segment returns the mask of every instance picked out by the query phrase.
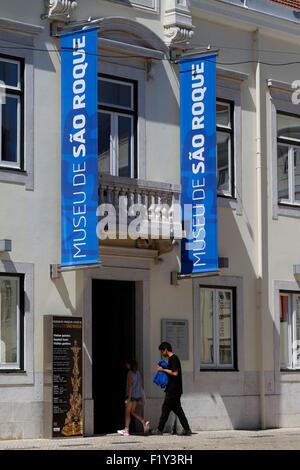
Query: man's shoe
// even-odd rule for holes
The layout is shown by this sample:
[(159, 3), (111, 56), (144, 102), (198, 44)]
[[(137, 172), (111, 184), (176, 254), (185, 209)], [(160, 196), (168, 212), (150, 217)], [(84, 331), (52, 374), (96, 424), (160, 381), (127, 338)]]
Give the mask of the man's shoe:
[(192, 431), (189, 429), (187, 430), (183, 430), (181, 434), (183, 436), (190, 436), (192, 435)]
[(158, 429), (153, 430), (151, 431), (151, 435), (163, 435), (163, 432)]

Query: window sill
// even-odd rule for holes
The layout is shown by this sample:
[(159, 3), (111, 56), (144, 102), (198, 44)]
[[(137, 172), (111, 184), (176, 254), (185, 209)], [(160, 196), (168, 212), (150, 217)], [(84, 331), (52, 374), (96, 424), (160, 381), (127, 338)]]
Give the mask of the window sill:
[(291, 208), (300, 209), (300, 204), (285, 202), (278, 202), (278, 206), (279, 208), (284, 207), (282, 208), (286, 207)]
[(0, 369), (0, 387), (3, 385), (7, 387), (12, 386), (10, 387), (28, 385), (33, 385), (34, 383), (34, 376), (33, 371), (28, 370), (6, 369)]
[(237, 198), (233, 196), (220, 193), (217, 193), (217, 197), (219, 198), (223, 198), (227, 200), (231, 200), (237, 202)]
[(23, 169), (13, 168), (6, 167), (0, 166), (0, 182), (5, 182), (25, 185), (27, 190), (33, 190), (33, 176), (32, 172)]
[(277, 210), (277, 216), (283, 216), (300, 218), (300, 205), (278, 203)]
[(221, 208), (227, 208), (236, 211), (237, 215), (241, 215), (242, 213), (242, 209), (240, 201), (237, 198), (229, 196), (218, 194), (217, 197), (217, 206)]
[(15, 172), (24, 174), (28, 174), (27, 173), (24, 169), (15, 167), (5, 166), (0, 165), (0, 171), (11, 172)]
[(300, 368), (296, 369), (282, 368), (280, 370), (281, 373), (300, 373)]

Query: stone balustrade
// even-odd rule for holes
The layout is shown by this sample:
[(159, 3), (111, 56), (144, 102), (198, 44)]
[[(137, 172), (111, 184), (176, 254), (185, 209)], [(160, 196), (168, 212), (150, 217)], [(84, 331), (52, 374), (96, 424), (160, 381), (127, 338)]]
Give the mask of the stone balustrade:
[[(169, 228), (170, 234), (176, 234), (176, 238), (180, 238), (181, 226), (180, 216), (178, 216), (178, 207), (180, 195), (180, 186), (172, 184), (141, 180), (122, 177), (117, 177), (109, 175), (99, 175), (99, 205), (104, 204), (110, 204), (114, 206), (118, 221), (123, 213), (127, 218), (127, 223), (136, 218), (137, 204), (142, 206), (142, 211), (140, 215), (152, 228), (156, 227), (161, 232), (164, 225), (164, 233), (167, 233)], [(177, 214), (174, 208), (174, 204), (177, 205)]]

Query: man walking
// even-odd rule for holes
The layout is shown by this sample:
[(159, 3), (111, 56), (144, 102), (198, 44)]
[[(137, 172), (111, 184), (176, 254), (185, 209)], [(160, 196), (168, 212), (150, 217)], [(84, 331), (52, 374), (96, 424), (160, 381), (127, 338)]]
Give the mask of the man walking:
[(162, 342), (159, 347), (161, 354), (168, 359), (168, 365), (166, 369), (158, 366), (157, 371), (164, 371), (168, 376), (168, 383), (165, 391), (166, 395), (162, 407), (162, 411), (157, 430), (152, 432), (154, 434), (162, 434), (170, 413), (172, 411), (176, 414), (183, 428), (182, 435), (188, 436), (192, 434), (189, 424), (181, 405), (180, 398), (183, 392), (182, 383), (182, 377), (181, 364), (178, 356), (173, 353), (170, 343), (166, 342)]

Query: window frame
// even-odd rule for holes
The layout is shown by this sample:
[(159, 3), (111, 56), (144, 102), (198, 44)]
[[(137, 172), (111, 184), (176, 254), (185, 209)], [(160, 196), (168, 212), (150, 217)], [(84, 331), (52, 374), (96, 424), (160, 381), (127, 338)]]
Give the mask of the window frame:
[(142, 0), (144, 1), (138, 0), (128, 0), (124, 5), (124, 0), (108, 0), (115, 3), (123, 4), (121, 5), (123, 6), (132, 7), (138, 9), (143, 10), (149, 13), (158, 14), (160, 9), (159, 0)]
[[(118, 116), (131, 117), (132, 119), (131, 152), (131, 159), (130, 164), (131, 170), (131, 174), (129, 178), (138, 178), (138, 154), (137, 150), (138, 142), (137, 130), (138, 126), (138, 81), (136, 80), (104, 73), (98, 73), (98, 81), (104, 80), (122, 84), (126, 83), (132, 85), (132, 95), (133, 105), (132, 109), (126, 107), (103, 104), (98, 101), (98, 113), (103, 112), (111, 115), (111, 127), (110, 150), (110, 175), (112, 176), (119, 177), (118, 173), (119, 167), (118, 168), (119, 159), (118, 150), (119, 152), (118, 139)], [(115, 152), (113, 148), (117, 149)]]
[[(23, 60), (24, 68), (24, 81), (23, 88), (24, 92), (23, 113), (23, 125), (21, 126), (23, 146), (22, 152), (23, 160), (23, 169), (0, 166), (0, 182), (24, 185), (24, 189), (30, 191), (34, 190), (34, 97), (34, 81), (35, 77), (34, 70), (34, 50), (35, 38), (43, 31), (42, 27), (29, 25), (23, 23), (3, 20), (1, 24), (0, 39), (1, 54), (10, 57), (14, 60)], [(8, 42), (16, 45), (16, 54), (8, 46)]]
[[(200, 348), (200, 354), (199, 361), (200, 371), (234, 371), (238, 370), (237, 365), (237, 321), (236, 317), (237, 305), (237, 295), (235, 286), (209, 285), (200, 283), (198, 286), (199, 292), (199, 300), (201, 295), (201, 289), (205, 289), (213, 291), (213, 306), (214, 310), (213, 315), (213, 329), (214, 359), (218, 358), (212, 364), (202, 363), (201, 360), (201, 301), (199, 301), (199, 320), (200, 330), (199, 334)], [(219, 314), (217, 296), (217, 292), (221, 291), (231, 291), (231, 305), (232, 309), (231, 322), (231, 342), (232, 360), (231, 364), (224, 364), (220, 363), (219, 318)]]
[[(11, 363), (5, 364), (0, 362), (0, 373), (5, 372), (24, 372), (24, 316), (25, 312), (24, 305), (24, 274), (6, 273), (0, 272), (0, 279), (18, 279), (18, 288), (17, 297), (18, 297), (17, 314), (17, 360), (16, 364)], [(1, 292), (0, 294), (0, 301), (1, 299)]]
[[(233, 199), (236, 197), (235, 190), (235, 148), (234, 141), (235, 137), (234, 116), (234, 111), (235, 105), (234, 100), (230, 99), (222, 98), (217, 97), (216, 104), (225, 104), (229, 106), (229, 111), (230, 127), (221, 125), (216, 123), (216, 133), (221, 132), (230, 136), (230, 161), (228, 166), (229, 172), (229, 191), (221, 190), (217, 190), (217, 195), (221, 197)], [(217, 171), (218, 169), (218, 160), (217, 162)], [(217, 149), (217, 143), (216, 146)]]
[(217, 67), (217, 82), (216, 95), (220, 101), (227, 100), (232, 101), (234, 105), (233, 114), (234, 138), (233, 140), (234, 152), (234, 167), (235, 197), (228, 197), (218, 194), (217, 201), (219, 208), (227, 208), (236, 211), (236, 215), (242, 215), (243, 211), (242, 194), (243, 196), (242, 173), (242, 130), (243, 130), (241, 102), (244, 85), (249, 78), (248, 74), (244, 73)]
[[(295, 200), (295, 182), (294, 159), (294, 149), (300, 149), (300, 140), (286, 137), (278, 137), (278, 125), (276, 125), (277, 139), (277, 196), (278, 204), (284, 206), (300, 207), (300, 201)], [(288, 185), (289, 199), (280, 199), (278, 192), (278, 147), (279, 145), (288, 147)], [(300, 124), (300, 115), (290, 113), (276, 110), (276, 122), (277, 124), (278, 115), (288, 116), (293, 117), (299, 119), (299, 126)]]
[(22, 304), (24, 315), (23, 331), (21, 349), (23, 353), (23, 360), (22, 369), (2, 370), (0, 368), (0, 386), (36, 385), (36, 375), (34, 372), (34, 296), (34, 264), (15, 261), (5, 260), (0, 260), (0, 273), (10, 276), (18, 275), (23, 277)]
[[(298, 364), (294, 361), (293, 352), (293, 345), (296, 332), (296, 318), (295, 301), (295, 297), (300, 297), (300, 292), (291, 291), (279, 290), (279, 308), (281, 309), (281, 301), (280, 303), (281, 296), (288, 297), (288, 363), (282, 364), (280, 359), (281, 353), (281, 339), (279, 342), (280, 349), (279, 353), (280, 369), (282, 371), (300, 371), (300, 360), (298, 360)], [(280, 325), (281, 311), (279, 309), (279, 323)]]
[(268, 149), (268, 155), (271, 162), (272, 201), (272, 216), (273, 220), (278, 220), (279, 216), (291, 217), (296, 218), (300, 218), (300, 205), (287, 203), (279, 203), (278, 196), (278, 150), (277, 121), (277, 113), (300, 117), (300, 113), (297, 106), (291, 101), (293, 90), (291, 84), (274, 80), (270, 78), (266, 80), (266, 82), (268, 89), (267, 98), (268, 102), (267, 111), (267, 136), (269, 144)]
[[(7, 96), (19, 97), (18, 104), (18, 114), (17, 118), (18, 124), (17, 133), (18, 137), (17, 148), (17, 156), (18, 154), (17, 162), (12, 162), (6, 161), (2, 159), (2, 150), (1, 145), (2, 137), (2, 133), (1, 112), (0, 115), (0, 125), (1, 129), (0, 140), (0, 169), (3, 170), (7, 169), (12, 170), (24, 171), (24, 96), (25, 92), (24, 87), (24, 77), (25, 65), (24, 58), (15, 56), (6, 55), (1, 53), (0, 56), (0, 61), (14, 63), (18, 64), (18, 81), (19, 87), (14, 87), (6, 84), (4, 88)], [(2, 88), (1, 84), (0, 88)]]

